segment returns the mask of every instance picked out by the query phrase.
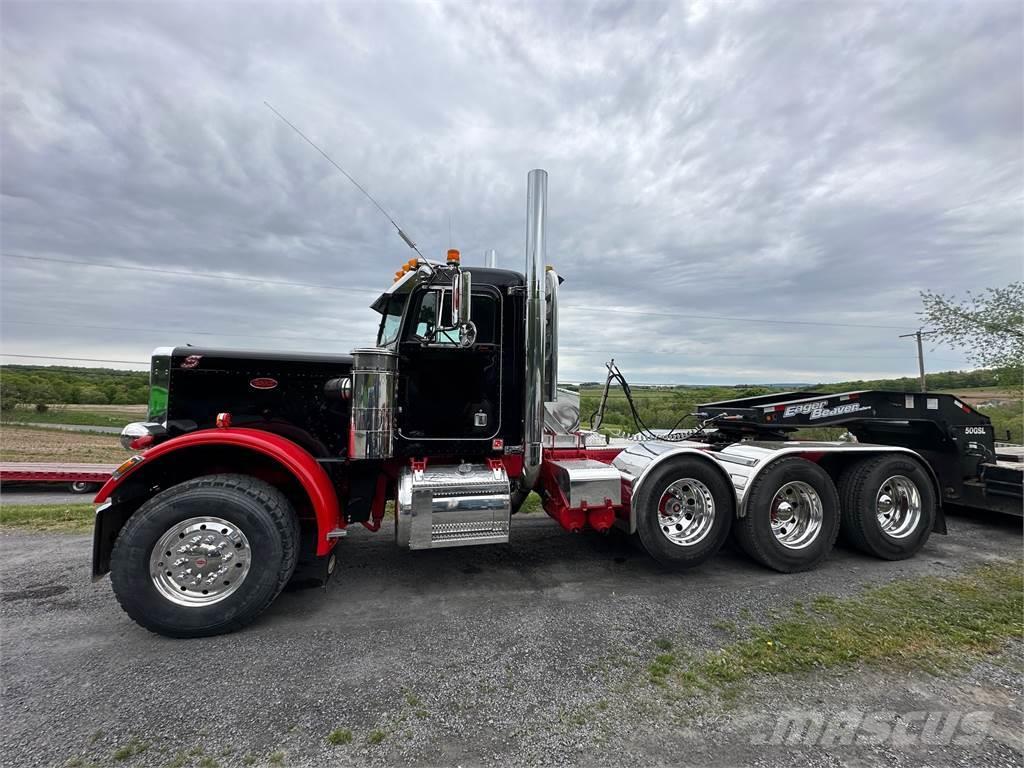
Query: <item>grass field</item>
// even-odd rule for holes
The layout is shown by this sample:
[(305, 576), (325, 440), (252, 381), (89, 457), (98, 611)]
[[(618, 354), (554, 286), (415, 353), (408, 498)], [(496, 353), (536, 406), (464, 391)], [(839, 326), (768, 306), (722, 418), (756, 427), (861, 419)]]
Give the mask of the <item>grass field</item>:
[(39, 427), (26, 427), (3, 425), (0, 429), (0, 461), (23, 462), (107, 463), (116, 465), (124, 461), (131, 453), (121, 448), (118, 435), (103, 435), (64, 431)]
[(962, 665), (981, 654), (999, 649), (1006, 640), (1024, 635), (1024, 586), (1020, 560), (994, 563), (949, 578), (929, 577), (909, 579), (867, 589), (862, 595), (844, 598), (821, 595), (806, 606), (799, 603), (784, 617), (768, 625), (749, 627), (746, 636), (704, 657), (692, 660), (673, 652), (674, 642), (666, 638), (654, 640), (658, 653), (647, 669), (651, 680), (659, 685), (684, 689), (719, 689), (736, 694), (739, 686), (755, 677), (815, 671), (858, 663), (881, 667), (918, 667), (933, 672)]
[(146, 415), (146, 406), (68, 405), (55, 404), (50, 406), (48, 411), (40, 413), (32, 406), (20, 405), (3, 413), (2, 421), (37, 424), (67, 424), (89, 426), (121, 427), (130, 422), (143, 420)]
[(43, 532), (83, 533), (91, 531), (95, 512), (92, 504), (62, 505), (44, 504), (46, 505), (5, 505), (0, 508), (0, 526), (5, 527), (28, 529)]

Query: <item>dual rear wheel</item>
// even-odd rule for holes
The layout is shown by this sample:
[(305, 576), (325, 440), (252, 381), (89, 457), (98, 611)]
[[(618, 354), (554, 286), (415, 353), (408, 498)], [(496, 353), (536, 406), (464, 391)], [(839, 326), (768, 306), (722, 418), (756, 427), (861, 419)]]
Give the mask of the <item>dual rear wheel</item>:
[(717, 469), (698, 457), (680, 457), (655, 470), (633, 503), (637, 514), (637, 535), (644, 548), (662, 564), (683, 568), (696, 566), (713, 556), (721, 547), (732, 527), (740, 547), (758, 563), (782, 573), (804, 571), (816, 567), (830, 552), (840, 532), (853, 547), (881, 558), (895, 560), (912, 556), (926, 543), (935, 521), (937, 502), (932, 482), (923, 466), (912, 457), (889, 453), (854, 461), (839, 474), (838, 483), (819, 465), (801, 457), (782, 457), (758, 475), (748, 491), (744, 516), (735, 517), (735, 493)]

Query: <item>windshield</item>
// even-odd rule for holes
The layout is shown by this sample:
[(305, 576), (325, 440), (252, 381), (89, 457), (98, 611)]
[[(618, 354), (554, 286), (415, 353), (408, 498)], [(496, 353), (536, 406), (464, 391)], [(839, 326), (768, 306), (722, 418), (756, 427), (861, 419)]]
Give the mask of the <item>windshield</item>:
[(378, 334), (377, 346), (389, 346), (395, 342), (399, 333), (402, 314), (407, 296), (403, 294), (394, 294), (389, 299), (386, 309), (383, 314)]

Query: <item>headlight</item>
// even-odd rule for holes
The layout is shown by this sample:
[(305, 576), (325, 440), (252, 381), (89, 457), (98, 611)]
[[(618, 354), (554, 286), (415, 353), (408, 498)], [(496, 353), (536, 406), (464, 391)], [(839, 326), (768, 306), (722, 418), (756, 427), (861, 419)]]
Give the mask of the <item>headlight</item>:
[(135, 440), (147, 436), (152, 436), (154, 439), (167, 433), (162, 424), (151, 422), (134, 422), (125, 426), (120, 434), (120, 440), (122, 447), (128, 450), (133, 450), (136, 446), (131, 445)]

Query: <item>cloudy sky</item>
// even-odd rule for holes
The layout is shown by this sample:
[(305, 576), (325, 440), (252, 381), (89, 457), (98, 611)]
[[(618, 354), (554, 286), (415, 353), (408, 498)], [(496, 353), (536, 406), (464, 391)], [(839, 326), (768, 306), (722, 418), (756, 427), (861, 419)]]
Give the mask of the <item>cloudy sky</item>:
[[(344, 178), (264, 107), (268, 99), (366, 186), (433, 258), (454, 244), (470, 266), (495, 247), (502, 267), (523, 268), (526, 173), (537, 166), (550, 172), (549, 259), (563, 275), (562, 375), (567, 380), (597, 380), (610, 356), (634, 382), (810, 382), (917, 373), (913, 342), (896, 336), (916, 329), (921, 288), (958, 293), (1021, 279), (1024, 229), (1024, 21), (1017, 1), (911, 2), (536, 3), (105, 3), (5, 2), (0, 3), (2, 340), (5, 362), (33, 362), (29, 354), (144, 361), (155, 346), (185, 343), (345, 352), (372, 340), (377, 324), (368, 304), (410, 254), (384, 218)], [(957, 350), (927, 347), (930, 370), (966, 366)]]

